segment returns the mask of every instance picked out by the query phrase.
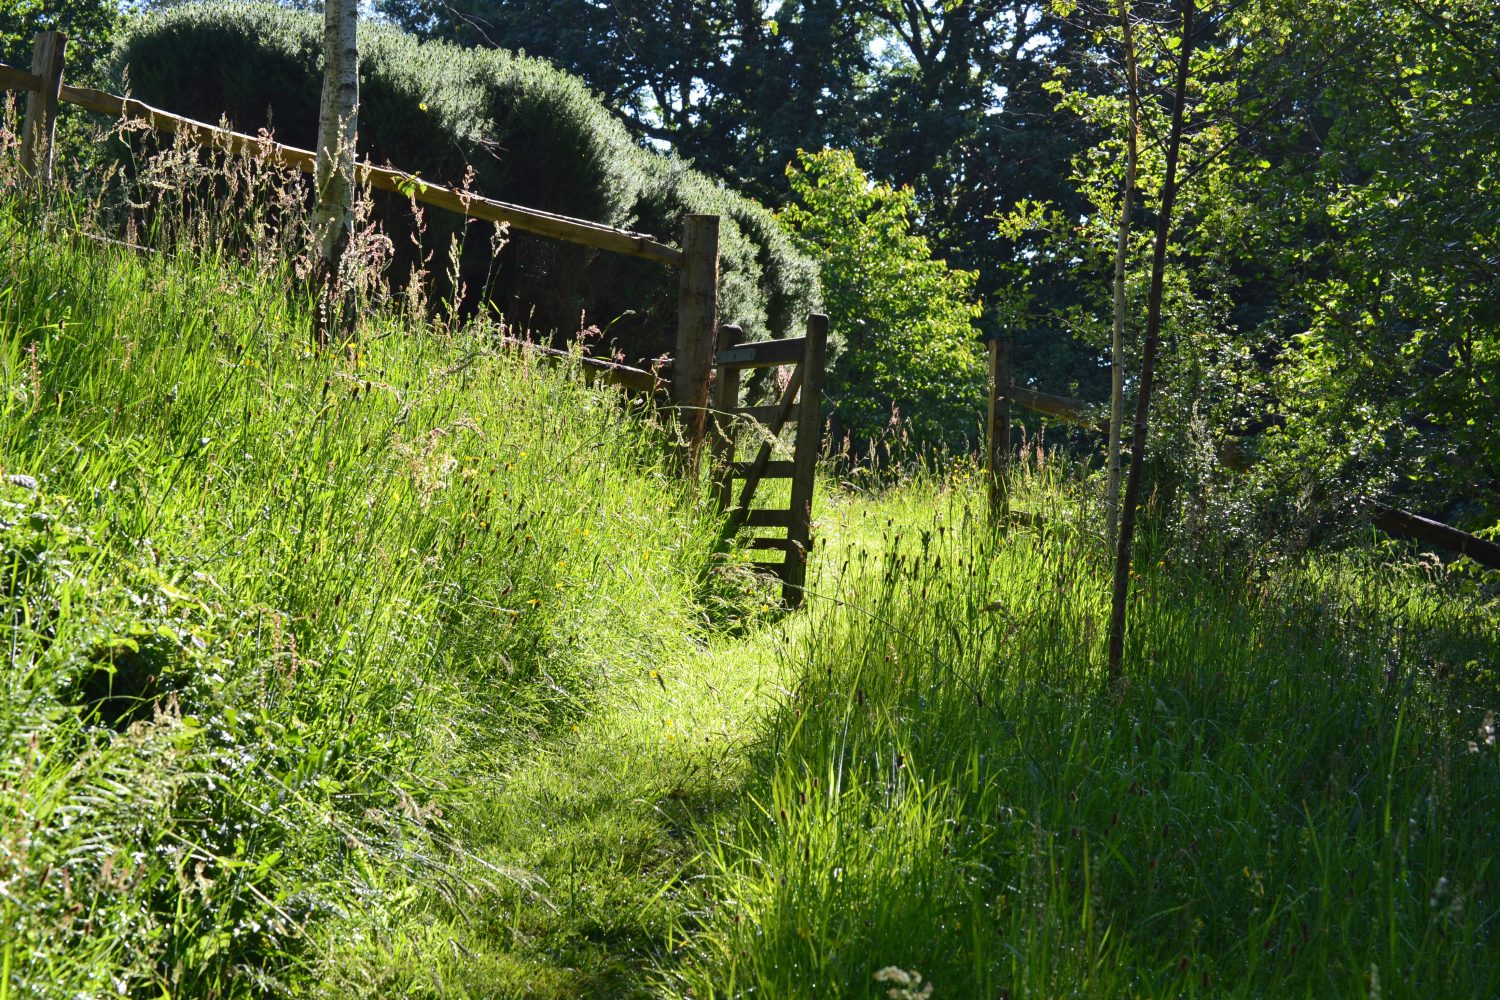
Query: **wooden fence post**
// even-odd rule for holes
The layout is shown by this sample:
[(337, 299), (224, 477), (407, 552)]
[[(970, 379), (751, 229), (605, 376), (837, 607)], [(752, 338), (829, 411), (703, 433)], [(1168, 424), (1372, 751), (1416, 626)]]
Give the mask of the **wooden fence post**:
[(1010, 400), (1011, 386), (1010, 341), (997, 336), (989, 339), (989, 398), (986, 466), (988, 474), (989, 504), (992, 520), (1002, 525), (1008, 520), (1009, 492), (1009, 470), (1011, 427)]
[(801, 604), (804, 593), (809, 548), (811, 544), (811, 507), (822, 434), (821, 395), (824, 385), (827, 354), (828, 317), (822, 313), (808, 316), (804, 359), (802, 363), (802, 383), (796, 431), (790, 510), (791, 514), (783, 580), (783, 602), (793, 610)]
[(686, 435), (686, 473), (689, 479), (696, 478), (699, 454), (704, 436), (709, 383), (714, 352), (717, 315), (719, 252), (719, 217), (715, 215), (688, 215), (684, 223), (679, 290), (677, 342), (672, 375), (673, 402)]
[(63, 32), (38, 32), (34, 38), (31, 72), (42, 79), (41, 88), (28, 94), (20, 154), (23, 171), (45, 185), (51, 182), (53, 173), (55, 124), (62, 82), (67, 37)]
[[(713, 411), (710, 423), (710, 444), (716, 509), (722, 514), (732, 501), (733, 464), (736, 438), (734, 411), (738, 408), (741, 379), (741, 368), (730, 365), (716, 371), (713, 396)], [(719, 328), (717, 340), (717, 352), (727, 351), (743, 338), (743, 332), (737, 325), (727, 324)]]

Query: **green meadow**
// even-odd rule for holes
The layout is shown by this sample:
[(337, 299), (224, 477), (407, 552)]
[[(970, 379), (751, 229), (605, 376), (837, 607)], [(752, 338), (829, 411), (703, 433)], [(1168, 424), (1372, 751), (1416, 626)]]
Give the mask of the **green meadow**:
[(1490, 997), (1500, 994), (1500, 901), (1494, 855), (1500, 794), (1495, 606), (1402, 550), (1360, 547), (1272, 565), (1189, 558), (1153, 535), (1138, 549), (1124, 685), (1103, 676), (1109, 564), (1080, 471), (1062, 454), (1037, 454), (1015, 472), (1011, 504), (1035, 516), (1001, 531), (986, 514), (983, 478), (965, 461), (868, 485), (830, 470), (820, 484), (807, 607), (787, 615), (722, 533), (705, 484), (681, 477), (669, 419), (562, 366), (505, 351), (486, 322), (439, 323), (389, 304), (367, 310), (350, 340), (312, 351), (309, 308), (291, 267), (183, 238), (146, 253), (97, 240), (67, 198), (47, 209), (15, 189), (0, 198), (1, 557), (7, 661), (0, 704), (0, 997), (1316, 997)]

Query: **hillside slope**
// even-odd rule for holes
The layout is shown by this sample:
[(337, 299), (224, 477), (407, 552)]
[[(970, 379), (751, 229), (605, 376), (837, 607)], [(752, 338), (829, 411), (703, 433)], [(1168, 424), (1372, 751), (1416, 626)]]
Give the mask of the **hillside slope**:
[[(766, 209), (712, 178), (709, 164), (693, 165), (637, 147), (615, 115), (576, 78), (539, 60), (497, 49), (473, 49), (419, 40), (385, 25), (362, 25), (359, 154), (450, 186), (468, 185), (488, 197), (643, 232), (676, 243), (688, 212), (721, 215), (721, 316), (757, 338), (793, 335), (821, 300), (816, 264), (797, 249)], [(468, 224), (446, 213), (427, 213), (418, 221), (403, 199), (376, 194), (374, 213), (392, 239), (397, 258), (389, 279), (401, 288), (412, 269), (428, 269), (433, 301), (450, 300), (450, 239), (457, 239), (458, 270), (472, 297), (484, 296), (515, 324), (571, 337), (584, 321), (605, 331), (612, 345), (637, 361), (672, 352), (678, 277), (660, 265), (510, 231), (497, 254), (488, 225)], [(111, 71), (119, 85), (147, 102), (206, 121), (228, 120), (244, 132), (273, 127), (278, 140), (310, 149), (316, 142), (322, 28), (320, 16), (264, 3), (214, 2), (177, 6), (132, 20), (114, 54)]]
[(997, 532), (983, 510), (983, 482), (963, 465), (877, 493), (823, 489), (807, 610), (779, 621), (760, 591), (714, 557), (719, 521), (668, 469), (664, 429), (615, 395), (501, 352), (483, 325), (457, 330), (371, 313), (348, 345), (314, 354), (294, 274), (191, 250), (137, 253), (101, 242), (7, 194), (0, 202), (0, 561), (9, 663), (0, 694), (0, 996), (698, 997), (1199, 996), (1493, 996), (1500, 988), (1500, 914), (1491, 847), (1500, 794), (1495, 708), (1500, 632), (1481, 588), (1456, 588), (1438, 569), (1361, 554), (1276, 566), (1177, 564), (1140, 551), (1124, 686), (1103, 683), (1101, 626), (1108, 568), (1088, 523), (1092, 496), (1038, 453), (1012, 484), (1031, 526)]
[(611, 395), (493, 350), (482, 329), (437, 336), (372, 320), (345, 350), (310, 354), (307, 321), (280, 273), (256, 274), (205, 255), (134, 254), (72, 235), (8, 197), (0, 210), (0, 360), (6, 380), (0, 443), (4, 640), (11, 652), (0, 704), (0, 922), (13, 996), (75, 996), (122, 989), (193, 996), (283, 993), (306, 973), (320, 928), (393, 903), (381, 887), (436, 878), (425, 866), (447, 837), (442, 812), (479, 755), (519, 746), (593, 703), (601, 691), (687, 649), (704, 626), (698, 607), (717, 524), (664, 470), (665, 439)]

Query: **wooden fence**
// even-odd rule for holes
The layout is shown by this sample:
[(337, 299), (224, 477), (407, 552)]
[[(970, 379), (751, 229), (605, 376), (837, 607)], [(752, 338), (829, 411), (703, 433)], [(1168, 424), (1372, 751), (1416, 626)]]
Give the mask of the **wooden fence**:
[[(755, 562), (756, 569), (781, 580), (784, 604), (795, 609), (804, 597), (808, 553), (812, 545), (811, 510), (822, 431), (821, 401), (827, 361), (828, 317), (815, 313), (808, 318), (805, 337), (740, 344), (738, 327), (726, 326), (720, 331), (720, 348), (715, 357), (718, 372), (715, 387), (713, 447), (717, 509), (730, 512), (728, 529), (785, 529), (784, 537), (753, 536), (746, 543), (750, 549), (783, 552), (783, 561)], [(777, 403), (764, 406), (740, 406), (741, 376), (744, 370), (793, 367)], [(752, 503), (765, 480), (790, 479), (789, 502), (786, 508), (755, 508)], [(736, 420), (747, 420), (763, 428), (753, 460), (736, 461)], [(796, 426), (791, 459), (773, 459), (773, 443), (789, 423)], [(736, 499), (735, 481), (742, 483)]]
[[(1492, 569), (1500, 569), (1500, 545), (1435, 520), (1382, 504), (1370, 504), (1369, 509), (1372, 524), (1390, 535), (1405, 538), (1467, 556)], [(1108, 434), (1108, 418), (1081, 400), (1041, 392), (1012, 384), (1009, 367), (1009, 349), (1005, 347), (1003, 368), (991, 363), (990, 410), (992, 415), (999, 409), (1007, 410), (1012, 402), (1043, 415)], [(993, 513), (998, 520), (1007, 517), (1004, 482), (1009, 458), (1009, 415), (1005, 419), (1003, 437), (999, 433), (1001, 425), (992, 416), (987, 451)], [(1227, 440), (1218, 444), (1218, 459), (1224, 467), (1237, 471), (1248, 469), (1257, 462), (1255, 457), (1235, 441)], [(991, 343), (992, 358), (996, 357), (995, 341)]]
[[(539, 235), (604, 251), (642, 258), (677, 269), (679, 278), (676, 349), (665, 384), (685, 432), (690, 469), (696, 474), (697, 459), (704, 437), (717, 322), (719, 262), (719, 217), (712, 215), (688, 215), (684, 222), (680, 248), (664, 244), (652, 236), (512, 204), (439, 185), (398, 169), (361, 162), (356, 165), (357, 179), (375, 188), (400, 194), (437, 208)], [(64, 83), (66, 34), (45, 31), (35, 36), (31, 72), (0, 64), (0, 89), (26, 91), (27, 99), (21, 146), (21, 168), (44, 185), (52, 180), (56, 118), (60, 104), (75, 105), (97, 113), (143, 121), (156, 131), (179, 136), (200, 145), (229, 153), (265, 156), (273, 164), (311, 174), (316, 173), (316, 153), (175, 115), (139, 101)], [(586, 358), (582, 364), (596, 377), (639, 389), (658, 386), (658, 376), (653, 372)]]
[[(827, 316), (810, 316), (806, 337), (740, 344), (741, 331), (730, 325), (718, 333), (719, 217), (689, 214), (685, 220), (679, 249), (647, 235), (507, 203), (431, 183), (398, 169), (357, 162), (357, 180), (469, 218), (505, 224), (519, 230), (601, 250), (650, 260), (679, 270), (676, 355), (656, 372), (506, 338), (505, 346), (554, 362), (579, 362), (588, 381), (601, 380), (653, 395), (667, 394), (683, 426), (687, 443), (686, 476), (696, 481), (699, 453), (708, 428), (710, 379), (716, 365), (718, 372), (714, 425), (714, 487), (720, 509), (730, 511), (729, 528), (785, 528), (785, 538), (750, 538), (750, 548), (784, 551), (785, 562), (754, 564), (782, 581), (785, 603), (796, 607), (803, 595), (808, 551), (812, 545), (811, 508), (821, 430), (820, 401), (826, 366)], [(37, 34), (30, 73), (0, 63), (0, 89), (28, 91), (21, 152), (22, 169), (42, 184), (51, 183), (56, 116), (60, 104), (71, 104), (105, 115), (143, 121), (155, 130), (225, 153), (259, 156), (276, 165), (310, 174), (316, 173), (316, 153), (176, 115), (143, 103), (97, 90), (70, 86), (63, 81), (67, 37), (60, 32)], [(796, 366), (779, 403), (769, 406), (740, 406), (740, 371), (784, 365)], [(763, 480), (791, 479), (791, 502), (786, 509), (758, 509), (751, 506)], [(735, 462), (736, 419), (761, 424), (759, 452), (751, 462)], [(772, 460), (772, 441), (793, 422), (797, 427), (792, 460)], [(734, 480), (744, 480), (736, 503), (731, 504)]]

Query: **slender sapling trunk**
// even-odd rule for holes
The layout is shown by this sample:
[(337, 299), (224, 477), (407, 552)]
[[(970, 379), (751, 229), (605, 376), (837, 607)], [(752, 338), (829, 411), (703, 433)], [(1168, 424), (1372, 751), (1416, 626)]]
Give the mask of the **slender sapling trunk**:
[(1107, 479), (1105, 499), (1106, 536), (1108, 547), (1115, 548), (1119, 518), (1120, 475), (1125, 357), (1124, 352), (1124, 332), (1126, 307), (1125, 282), (1129, 250), (1134, 188), (1136, 179), (1139, 105), (1138, 78), (1129, 0), (1121, 0), (1120, 10), (1127, 81), (1128, 111), (1124, 173), (1122, 180), (1120, 217), (1114, 274), (1111, 366), (1112, 370), (1111, 402), (1107, 456)]
[(359, 93), (357, 33), (358, 0), (326, 0), (324, 34), (324, 77), (321, 97), (316, 172), (317, 200), (314, 216), (314, 234), (318, 244), (318, 262), (315, 286), (318, 292), (315, 334), (319, 347), (328, 344), (330, 326), (351, 320), (340, 307), (340, 265), (352, 233), (355, 147)]
[(1149, 425), (1150, 405), (1155, 376), (1155, 362), (1159, 344), (1166, 255), (1172, 227), (1172, 215), (1177, 189), (1177, 175), (1193, 44), (1193, 26), (1196, 0), (1180, 0), (1182, 33), (1174, 92), (1173, 114), (1167, 142), (1165, 170), (1154, 242), (1140, 380), (1133, 431), (1131, 455), (1115, 561), (1107, 666), (1110, 680), (1117, 683), (1121, 680), (1132, 545), (1139, 501)]

